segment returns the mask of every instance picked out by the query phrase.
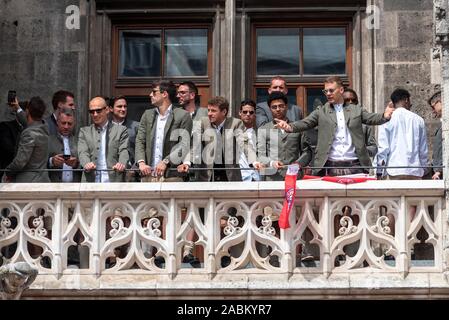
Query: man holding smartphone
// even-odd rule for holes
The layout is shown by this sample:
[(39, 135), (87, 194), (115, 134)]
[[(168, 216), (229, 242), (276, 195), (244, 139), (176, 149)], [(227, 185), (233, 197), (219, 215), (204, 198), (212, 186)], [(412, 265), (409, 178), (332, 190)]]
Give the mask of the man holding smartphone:
[(77, 138), (73, 133), (75, 125), (75, 116), (73, 110), (69, 108), (63, 108), (58, 112), (57, 121), (57, 127), (58, 133), (49, 136), (49, 154), (48, 167), (51, 169), (63, 169), (60, 171), (49, 171), (49, 177), (52, 182), (81, 182), (81, 172), (72, 170), (79, 168), (79, 161), (77, 157)]

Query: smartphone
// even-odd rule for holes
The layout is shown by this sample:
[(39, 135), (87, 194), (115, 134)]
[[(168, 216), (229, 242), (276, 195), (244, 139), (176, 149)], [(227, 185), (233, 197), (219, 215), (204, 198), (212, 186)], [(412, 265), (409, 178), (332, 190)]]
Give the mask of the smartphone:
[(72, 155), (64, 154), (63, 156), (64, 160), (69, 160), (71, 156)]
[(14, 102), (16, 98), (16, 91), (12, 90), (9, 90), (8, 93), (8, 99), (7, 97), (8, 104), (10, 104)]

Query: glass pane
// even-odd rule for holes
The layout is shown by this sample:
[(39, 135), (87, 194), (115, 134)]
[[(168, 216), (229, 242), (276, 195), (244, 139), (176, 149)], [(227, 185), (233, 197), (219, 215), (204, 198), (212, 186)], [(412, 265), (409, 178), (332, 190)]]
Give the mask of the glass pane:
[(308, 88), (306, 89), (307, 99), (307, 107), (306, 105), (307, 114), (310, 114), (312, 111), (316, 109), (316, 107), (320, 105), (323, 105), (328, 101), (323, 93), (321, 88)]
[(346, 33), (345, 28), (306, 28), (303, 30), (304, 34), (303, 42), (304, 50), (303, 56), (304, 66), (304, 74), (322, 75), (323, 74), (346, 74)]
[(140, 121), (144, 111), (153, 107), (151, 104), (150, 99), (148, 96), (126, 96), (126, 98), (128, 105), (128, 111), (127, 118), (132, 119), (130, 120)]
[(299, 57), (300, 47), (299, 28), (270, 28), (259, 28), (256, 30), (257, 46), (257, 75), (299, 75)]
[[(262, 102), (267, 101), (268, 97), (268, 93), (267, 89), (263, 88), (257, 88), (256, 91), (256, 102), (258, 103)], [(288, 92), (287, 96), (289, 104), (293, 104), (292, 103), (297, 105), (296, 100), (296, 96), (295, 89), (291, 88)]]
[(179, 29), (177, 30), (166, 30), (166, 38), (165, 42), (166, 50), (166, 57), (165, 76), (207, 76), (207, 41), (207, 29)]
[(120, 31), (119, 76), (138, 77), (161, 76), (161, 30), (128, 30), (128, 31)]

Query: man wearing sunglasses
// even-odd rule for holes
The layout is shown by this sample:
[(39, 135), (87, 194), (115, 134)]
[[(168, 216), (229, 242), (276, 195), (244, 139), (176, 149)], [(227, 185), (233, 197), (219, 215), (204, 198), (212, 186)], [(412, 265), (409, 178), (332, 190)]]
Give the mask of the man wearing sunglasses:
[[(239, 115), (245, 127), (245, 133), (244, 140), (245, 146), (250, 142), (252, 146), (257, 151), (257, 140), (255, 124), (256, 124), (256, 113), (255, 115), (256, 103), (252, 100), (245, 100), (241, 102), (240, 108)], [(241, 170), (242, 177), (242, 181), (259, 181), (260, 177), (258, 171), (254, 170)], [(241, 153), (239, 162), (240, 168), (249, 168), (250, 166), (247, 159), (247, 147)]]
[[(128, 148), (128, 132), (125, 126), (112, 123), (108, 118), (109, 109), (105, 100), (103, 97), (95, 97), (89, 103), (89, 112), (93, 123), (89, 126), (84, 127), (80, 129), (78, 140), (78, 151), (80, 164), (84, 169), (82, 182), (123, 182), (125, 177), (124, 172), (127, 163), (129, 159)], [(114, 169), (110, 172), (108, 169)]]
[(150, 93), (151, 102), (156, 108), (145, 111), (141, 119), (136, 140), (136, 147), (135, 158), (142, 176), (147, 177), (143, 180), (152, 182), (163, 181), (183, 181), (184, 175), (177, 172), (177, 170), (169, 170), (180, 164), (190, 149), (190, 141), (192, 129), (192, 120), (190, 114), (181, 108), (174, 108), (172, 103), (176, 101), (177, 90), (172, 81), (157, 81), (153, 83)]
[(284, 120), (275, 120), (277, 123), (276, 127), (283, 129), (288, 132), (299, 132), (318, 126), (318, 138), (315, 158), (313, 167), (318, 167), (313, 173), (320, 176), (327, 175), (336, 176), (368, 172), (360, 167), (371, 167), (370, 158), (366, 147), (362, 124), (375, 125), (379, 125), (388, 122), (394, 110), (393, 106), (388, 105), (383, 114), (379, 113), (369, 113), (359, 105), (350, 104), (345, 106), (343, 95), (344, 89), (342, 81), (338, 76), (332, 76), (325, 79), (323, 93), (326, 95), (327, 103), (319, 109), (312, 112), (309, 116), (302, 120), (290, 124)]

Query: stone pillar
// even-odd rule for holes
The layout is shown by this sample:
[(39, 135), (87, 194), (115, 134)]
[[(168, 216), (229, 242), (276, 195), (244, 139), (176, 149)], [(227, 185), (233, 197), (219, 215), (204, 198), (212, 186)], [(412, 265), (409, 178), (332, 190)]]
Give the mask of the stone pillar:
[(235, 95), (234, 76), (235, 78), (234, 67), (236, 62), (235, 51), (235, 31), (236, 9), (236, 0), (226, 0), (225, 5), (226, 36), (225, 40), (226, 48), (222, 48), (226, 51), (225, 65), (226, 81), (226, 86), (227, 98), (230, 103), (230, 108), (229, 112), (232, 114), (235, 101)]
[(33, 267), (29, 264), (25, 262), (16, 262), (0, 267), (0, 293), (3, 300), (18, 300), (23, 292), (23, 291), (27, 289), (35, 279), (39, 271)]
[[(448, 166), (449, 160), (449, 150), (448, 146), (449, 138), (449, 65), (449, 19), (448, 14), (449, 0), (434, 0), (434, 15), (435, 37), (435, 45), (440, 46), (441, 74), (442, 81), (441, 85), (443, 109), (442, 116), (443, 152), (443, 165), (445, 166), (443, 170), (445, 189), (448, 190), (449, 186), (449, 170)], [(444, 251), (443, 262), (445, 266), (444, 275), (449, 282), (449, 216), (448, 212), (449, 204), (449, 196), (446, 191), (446, 209), (444, 215), (447, 223), (445, 225), (443, 244), (445, 249)]]

